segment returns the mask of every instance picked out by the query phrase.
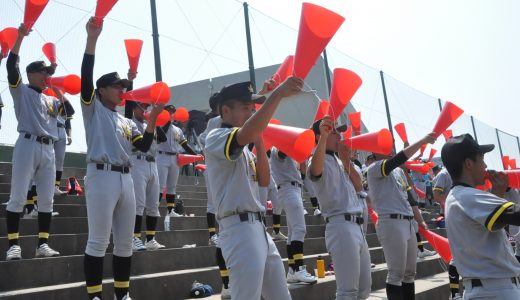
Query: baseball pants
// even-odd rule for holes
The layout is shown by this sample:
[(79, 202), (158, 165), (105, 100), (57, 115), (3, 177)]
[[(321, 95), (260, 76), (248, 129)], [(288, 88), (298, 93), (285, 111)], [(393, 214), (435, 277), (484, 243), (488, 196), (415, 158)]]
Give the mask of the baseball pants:
[(155, 162), (149, 162), (145, 160), (138, 159), (132, 155), (132, 162), (131, 175), (134, 185), (136, 205), (136, 215), (143, 216), (145, 207), (147, 216), (158, 217), (160, 216), (157, 199), (158, 199), (160, 192), (158, 171), (157, 170), (157, 166)]
[(520, 228), (519, 226), (509, 225), (509, 234), (514, 237), (515, 241), (515, 256), (520, 256)]
[(122, 257), (130, 257), (132, 254), (132, 243), (136, 211), (136, 205), (133, 182), (131, 175), (106, 170), (109, 165), (105, 164), (105, 170), (97, 170), (96, 164), (88, 164), (85, 182), (86, 197), (88, 224), (88, 239), (85, 253), (91, 256), (100, 257), (104, 257), (109, 241), (112, 230), (114, 247), (113, 254)]
[(364, 299), (368, 298), (371, 288), (371, 264), (369, 250), (364, 235), (362, 226), (350, 221), (346, 221), (344, 215), (331, 217), (326, 225), (325, 236), (327, 251), (331, 254), (335, 272), (337, 289), (336, 294), (336, 300), (349, 300)]
[(303, 204), (301, 196), (301, 188), (294, 186), (290, 184), (282, 184), (278, 190), (278, 195), (279, 199), (281, 199), (286, 215), (288, 229), (287, 242), (289, 245), (291, 241), (299, 241), (303, 242), (306, 234), (306, 226), (305, 221)]
[(310, 176), (305, 176), (305, 179), (303, 180), (304, 188), (307, 192), (308, 193), (310, 198), (316, 198), (317, 196), (317, 192), (316, 194), (315, 188), (310, 178)]
[(54, 191), (55, 171), (55, 156), (53, 144), (43, 144), (36, 141), (34, 135), (28, 140), (21, 133), (15, 144), (13, 152), (11, 187), (10, 198), (7, 204), (7, 210), (14, 213), (22, 212), (27, 199), (27, 188), (33, 179), (34, 181), (38, 196), (38, 211), (48, 213), (52, 211)]
[(176, 188), (178, 180), (179, 174), (179, 167), (177, 163), (177, 155), (172, 155), (158, 154), (157, 161), (157, 167), (159, 176), (160, 190), (162, 193), (166, 188), (166, 193), (171, 195), (176, 194)]
[(63, 171), (64, 161), (66, 149), (66, 139), (60, 139), (54, 144), (55, 160), (56, 171)]
[(204, 179), (206, 184), (207, 196), (208, 199), (207, 204), (207, 213), (216, 214), (216, 210), (213, 203), (213, 197), (211, 193), (211, 189), (209, 185), (209, 182), (207, 176), (208, 176), (206, 171), (204, 171), (203, 174)]
[(464, 280), (464, 291), (463, 300), (483, 300), (506, 299), (520, 299), (520, 283), (515, 283), (517, 284), (512, 283), (511, 278), (505, 278), (501, 279), (481, 279), (482, 285), (477, 287), (472, 287), (471, 280)]
[(415, 225), (413, 220), (397, 219), (390, 219), (387, 215), (379, 216), (379, 218), (376, 232), (382, 246), (386, 262), (388, 267), (388, 271), (386, 283), (397, 286), (401, 286), (402, 282), (409, 283), (413, 283), (416, 275), (417, 245), (417, 241), (415, 233)]
[(219, 239), (219, 246), (221, 247), (223, 256), (230, 273), (231, 298), (239, 300), (246, 299), (260, 300), (262, 296), (265, 300), (291, 299), (286, 282), (285, 271), (281, 258), (275, 244), (267, 233), (264, 225), (261, 220), (257, 220), (251, 212), (248, 221), (241, 222), (238, 215), (233, 215), (219, 220), (219, 226), (220, 230)]

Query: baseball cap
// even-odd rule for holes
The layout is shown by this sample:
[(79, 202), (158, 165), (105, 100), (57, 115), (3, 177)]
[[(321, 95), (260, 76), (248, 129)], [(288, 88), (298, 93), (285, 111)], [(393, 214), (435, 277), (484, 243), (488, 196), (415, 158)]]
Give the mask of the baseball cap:
[(107, 87), (109, 86), (118, 84), (123, 86), (124, 88), (128, 88), (130, 84), (130, 81), (126, 79), (121, 79), (118, 73), (117, 72), (114, 72), (103, 75), (96, 81), (96, 86), (99, 90), (99, 88)]
[[(315, 121), (312, 126), (311, 128), (315, 134), (316, 135), (320, 135), (320, 129), (319, 129), (322, 119), (318, 119), (320, 120)], [(348, 126), (344, 125), (343, 125), (336, 127), (335, 131), (338, 132), (343, 132), (347, 130)]]
[(447, 141), (444, 145), (441, 152), (441, 156), (443, 164), (448, 170), (452, 167), (454, 168), (458, 165), (460, 165), (460, 162), (476, 154), (483, 154), (492, 151), (496, 146), (492, 144), (480, 145), (475, 141), (471, 135), (467, 134), (463, 134), (452, 138)]
[(246, 102), (251, 102), (261, 104), (265, 101), (265, 96), (259, 95), (253, 93), (253, 88), (250, 81), (247, 81), (226, 86), (219, 92), (220, 103), (226, 102), (224, 101), (229, 100), (236, 100)]
[(46, 71), (49, 75), (53, 75), (54, 73), (54, 68), (53, 68), (50, 66), (46, 66), (44, 61), (37, 61), (30, 63), (26, 68), (26, 72), (29, 73), (33, 73), (37, 72)]
[(218, 106), (220, 101), (220, 94), (221, 93), (217, 92), (213, 94), (212, 94), (210, 98), (209, 99), (209, 105), (211, 109), (211, 110), (215, 110)]

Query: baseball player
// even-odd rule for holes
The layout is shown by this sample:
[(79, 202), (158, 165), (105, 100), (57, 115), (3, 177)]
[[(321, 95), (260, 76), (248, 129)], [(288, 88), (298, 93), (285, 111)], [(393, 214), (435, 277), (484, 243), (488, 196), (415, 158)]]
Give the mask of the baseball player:
[(369, 252), (362, 226), (364, 222), (363, 213), (363, 204), (357, 193), (362, 191), (362, 178), (354, 163), (350, 159), (350, 149), (340, 142), (340, 135), (333, 129), (334, 124), (330, 117), (326, 116), (325, 118), (314, 123), (313, 130), (317, 136), (318, 143), (309, 164), (308, 175), (314, 184), (326, 223), (325, 237), (327, 250), (331, 255), (334, 266), (337, 287), (336, 294), (336, 299), (367, 299), (371, 289), (371, 265)]
[(30, 33), (22, 23), (18, 30), (18, 37), (8, 57), (6, 65), (8, 75), (9, 89), (13, 99), (15, 114), (18, 121), (18, 127), (19, 137), (14, 147), (10, 198), (6, 210), (6, 217), (9, 246), (6, 257), (7, 260), (21, 259), (21, 249), (18, 244), (20, 214), (23, 210), (26, 197), (27, 188), (33, 178), (39, 195), (39, 209), (38, 213), (39, 239), (36, 257), (45, 257), (56, 256), (60, 253), (50, 248), (47, 243), (51, 220), (53, 197), (53, 180), (55, 173), (55, 161), (53, 144), (58, 138), (56, 132), (58, 111), (61, 105), (57, 99), (42, 94), (42, 90), (47, 87), (46, 80), (55, 71), (56, 65), (46, 66), (43, 61), (37, 61), (30, 64), (26, 68), (29, 84), (24, 84), (18, 67), (19, 53), (23, 39)]
[[(281, 227), (281, 216), (283, 207), (280, 199), (278, 195), (278, 186), (275, 181), (272, 172), (272, 168), (271, 166), (270, 181), (269, 186), (265, 190), (265, 199), (262, 199), (263, 202), (265, 202), (265, 207), (267, 204), (267, 200), (270, 200), (272, 205), (272, 213), (273, 227), (273, 231), (271, 235), (274, 241), (281, 240), (287, 240), (287, 237), (280, 231)], [(271, 155), (271, 150), (267, 151), (268, 159)]]
[[(313, 211), (313, 215), (315, 216), (319, 216), (321, 215), (321, 211), (319, 207), (319, 204), (314, 187), (309, 177), (306, 176), (306, 173), (301, 173), (301, 177), (303, 180), (303, 184), (304, 188), (307, 192), (309, 195)], [(308, 159), (304, 164), (305, 166), (309, 163)], [(299, 171), (303, 172), (302, 170)]]
[[(429, 134), (416, 143), (406, 148), (392, 157), (379, 154), (375, 154), (376, 161), (368, 167), (367, 178), (369, 189), (369, 195), (375, 210), (379, 216), (377, 227), (377, 234), (383, 249), (388, 268), (386, 283), (386, 292), (389, 300), (398, 299), (413, 299), (415, 292), (414, 280), (416, 271), (417, 249), (417, 241), (415, 233), (416, 224), (414, 220), (414, 213), (408, 201), (409, 193), (404, 172), (399, 166), (405, 163), (423, 144), (435, 142), (434, 134)], [(420, 226), (428, 228), (423, 221)]]
[[(510, 226), (509, 227), (509, 234), (513, 236), (515, 243), (515, 255), (518, 261), (520, 262), (520, 227), (512, 225)], [(505, 194), (504, 199), (505, 199), (516, 204), (520, 204), (520, 193), (518, 189), (515, 189), (508, 187)]]
[[(432, 186), (434, 201), (441, 203), (443, 208), (445, 205), (446, 199), (450, 191), (453, 184), (451, 177), (446, 168), (441, 169), (432, 180)], [(449, 264), (448, 271), (449, 275), (450, 287), (452, 298), (460, 297), (459, 288), (459, 274), (456, 267), (453, 258)]]
[[(194, 150), (189, 146), (185, 137), (181, 129), (169, 122), (162, 127), (167, 137), (167, 141), (163, 143), (158, 144), (157, 151), (158, 149), (157, 166), (159, 175), (160, 191), (166, 191), (166, 198), (168, 213), (171, 217), (178, 217), (182, 216), (182, 210), (178, 209), (179, 214), (174, 210), (176, 203), (176, 188), (180, 171), (177, 162), (177, 154), (181, 151), (181, 147), (189, 154), (196, 154)], [(175, 112), (173, 105), (165, 107), (171, 113)]]
[[(223, 88), (220, 92), (220, 112), (222, 119), (221, 128), (212, 130), (207, 136), (205, 149), (208, 176), (216, 208), (220, 231), (219, 244), (230, 272), (231, 294), (232, 299), (258, 299), (262, 296), (267, 299), (291, 299), (285, 280), (285, 274), (281, 258), (273, 241), (266, 231), (262, 220), (265, 209), (259, 200), (259, 186), (267, 187), (269, 183), (269, 164), (261, 136), (262, 132), (267, 125), (282, 98), (292, 95), (301, 90), (304, 81), (291, 76), (282, 84), (276, 88), (258, 111), (254, 114), (254, 103), (263, 101), (264, 97), (253, 94), (253, 90), (250, 82), (238, 83)], [(257, 152), (256, 164), (253, 156), (247, 145), (254, 142)]]
[(55, 162), (56, 167), (55, 186), (54, 195), (57, 196), (62, 195), (68, 193), (59, 189), (62, 176), (65, 156), (66, 145), (70, 145), (72, 141), (70, 134), (71, 134), (71, 129), (70, 120), (73, 116), (75, 112), (72, 106), (69, 101), (65, 101), (66, 99), (59, 89), (53, 89), (58, 97), (59, 100), (65, 104), (60, 108), (57, 120), (58, 141), (54, 142)]
[[(150, 148), (147, 152), (142, 152), (135, 148), (132, 151), (131, 161), (132, 161), (131, 175), (134, 183), (134, 187), (136, 204), (136, 213), (133, 243), (133, 251), (154, 250), (165, 248), (165, 246), (156, 241), (155, 236), (157, 222), (160, 216), (157, 200), (160, 194), (159, 179), (156, 162), (157, 150), (157, 145), (166, 141), (166, 136), (161, 127), (156, 127), (156, 136)], [(144, 132), (147, 125), (144, 120), (144, 113), (149, 105), (135, 102), (133, 106), (133, 120), (140, 132)], [(143, 245), (141, 238), (142, 221), (145, 207), (146, 209), (146, 241)], [(135, 76), (135, 73), (129, 72), (128, 77), (131, 83)]]
[(120, 96), (129, 83), (127, 79), (121, 79), (116, 72), (105, 74), (96, 81), (97, 90), (94, 90), (93, 77), (95, 50), (98, 38), (104, 25), (96, 26), (95, 19), (91, 18), (86, 26), (87, 34), (87, 41), (81, 69), (81, 105), (87, 141), (87, 170), (85, 182), (88, 224), (88, 238), (84, 260), (84, 268), (88, 297), (92, 299), (101, 299), (102, 289), (103, 262), (111, 231), (113, 239), (113, 268), (115, 299), (130, 299), (128, 294), (132, 251), (132, 241), (136, 210), (133, 181), (130, 172), (132, 146), (143, 153), (148, 151), (153, 141), (156, 117), (163, 109), (162, 105), (158, 105), (151, 111), (150, 118), (144, 134), (141, 134), (134, 122), (117, 113), (115, 108), (121, 101)]
[[(484, 154), (494, 150), (494, 145), (480, 145), (468, 134), (452, 137), (443, 147), (441, 153), (441, 158), (453, 181), (453, 185), (446, 199), (446, 221), (448, 238), (453, 257), (457, 264), (457, 269), (463, 279), (464, 289), (463, 299), (520, 299), (520, 264), (517, 260), (509, 243), (504, 227), (508, 225), (520, 225), (520, 206), (503, 198), (508, 187), (506, 174), (493, 171), (486, 171), (487, 166), (484, 160)], [(493, 186), (492, 193), (479, 190), (474, 187), (484, 184), (487, 175)]]
[(278, 196), (281, 201), (285, 211), (286, 215), (288, 229), (287, 242), (287, 254), (289, 262), (289, 267), (287, 275), (287, 283), (294, 283), (301, 282), (304, 283), (317, 283), (316, 278), (307, 272), (306, 267), (303, 263), (303, 257), (304, 239), (306, 232), (306, 227), (302, 197), (302, 191), (303, 183), (299, 169), (299, 164), (277, 148), (273, 147), (271, 151), (270, 164), (275, 182), (278, 184)]

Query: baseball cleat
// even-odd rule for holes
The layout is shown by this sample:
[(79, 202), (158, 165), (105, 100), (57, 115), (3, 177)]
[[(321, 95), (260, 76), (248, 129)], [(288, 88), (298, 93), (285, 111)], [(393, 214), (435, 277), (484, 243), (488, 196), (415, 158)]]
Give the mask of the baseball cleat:
[(215, 234), (214, 235), (210, 237), (208, 242), (208, 246), (217, 246), (218, 244), (218, 236), (219, 235)]
[(223, 286), (222, 285), (221, 295), (221, 299), (231, 299), (231, 294), (230, 287), (229, 284), (227, 289)]
[(21, 255), (21, 249), (19, 245), (12, 245), (8, 250), (6, 254), (6, 259), (7, 261), (14, 260), (19, 260), (22, 258)]
[(314, 210), (314, 216), (320, 216), (322, 214), (320, 210), (317, 208)]
[(287, 283), (296, 283), (299, 281), (295, 278), (294, 271), (291, 267), (288, 267), (287, 278), (286, 276)]
[(301, 283), (306, 283), (313, 284), (317, 282), (317, 281), (316, 277), (307, 272), (306, 267), (305, 265), (301, 266), (300, 266), (298, 271), (294, 271), (293, 279)]
[(42, 257), (55, 257), (60, 255), (61, 254), (57, 251), (56, 251), (49, 247), (47, 243), (45, 243), (41, 245), (36, 249), (35, 257), (39, 258)]
[(431, 251), (427, 249), (424, 249), (424, 251), (418, 251), (418, 257), (421, 258), (422, 258), (426, 257), (435, 255), (438, 253), (435, 251)]
[(146, 242), (144, 246), (145, 246), (146, 250), (150, 250), (151, 251), (165, 248), (165, 246), (156, 241), (155, 238), (151, 240)]
[(141, 239), (137, 238), (138, 237), (133, 237), (132, 246), (132, 251), (134, 252), (139, 251), (143, 251), (148, 249), (144, 246), (144, 245)]
[(58, 186), (55, 186), (54, 192), (54, 196), (61, 196), (65, 194), (67, 194), (67, 192), (65, 191), (61, 191)]
[(273, 241), (284, 240), (288, 239), (287, 238), (282, 232), (274, 233), (273, 231), (272, 237)]

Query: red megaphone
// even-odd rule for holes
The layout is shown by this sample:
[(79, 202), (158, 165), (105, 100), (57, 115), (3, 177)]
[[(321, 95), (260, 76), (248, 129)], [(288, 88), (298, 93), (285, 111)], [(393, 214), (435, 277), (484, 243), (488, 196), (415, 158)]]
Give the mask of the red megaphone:
[(79, 76), (72, 74), (71, 75), (56, 77), (51, 77), (46, 80), (47, 84), (65, 91), (67, 93), (74, 95), (78, 94), (81, 90), (81, 80)]
[(352, 98), (362, 83), (361, 78), (355, 73), (349, 70), (345, 69), (338, 68), (334, 69), (333, 76), (333, 80), (331, 92), (330, 97), (330, 103), (329, 110), (327, 114), (331, 116), (335, 122)]
[(204, 156), (200, 155), (194, 155), (182, 154), (178, 154), (177, 157), (177, 163), (179, 167), (181, 167), (188, 164), (199, 161), (204, 160)]
[(421, 233), (429, 243), (447, 264), (451, 261), (452, 257), (451, 251), (449, 245), (448, 239), (437, 234), (429, 230), (425, 230), (423, 227), (419, 227), (419, 233)]
[(385, 128), (378, 132), (368, 133), (363, 134), (343, 140), (342, 142), (346, 144), (349, 148), (359, 150), (387, 155), (392, 151), (393, 145), (392, 137), (390, 131)]
[(369, 207), (368, 210), (369, 215), (371, 218), (373, 224), (376, 225), (378, 221), (378, 214), (372, 209), (374, 208)]
[(43, 90), (42, 93), (48, 96), (52, 96), (53, 97), (58, 98), (58, 96), (54, 91), (54, 90), (50, 88), (47, 88)]
[(341, 16), (331, 11), (316, 5), (308, 3), (303, 3), (302, 8), (298, 36), (296, 49), (294, 59), (294, 75), (302, 79), (305, 79), (316, 61), (345, 19)]
[(185, 122), (189, 120), (189, 113), (186, 108), (182, 107), (178, 107), (173, 115), (173, 120), (176, 121), (181, 122)]
[(443, 134), (444, 137), (446, 142), (453, 136), (453, 131), (450, 129), (448, 129), (444, 131)]
[(410, 170), (421, 174), (427, 174), (430, 169), (430, 165), (426, 164), (417, 164), (411, 163), (407, 161), (406, 163), (405, 161), (405, 167)]
[(420, 153), (419, 157), (422, 157), (427, 146), (427, 144), (423, 144), (425, 145), (422, 145), (420, 149)]
[(108, 13), (113, 7), (117, 2), (119, 0), (97, 0), (97, 4), (95, 14), (95, 25), (99, 27), (101, 23)]
[(167, 84), (163, 82), (156, 82), (156, 83), (141, 88), (126, 92), (121, 95), (121, 99), (125, 99), (149, 104), (166, 104), (170, 99), (170, 90)]
[[(157, 117), (156, 122), (156, 126), (163, 126), (167, 123), (168, 123), (170, 119), (170, 115), (168, 111), (164, 110), (162, 111), (161, 111)], [(147, 111), (145, 112), (144, 112), (143, 116), (145, 120), (149, 120), (150, 118), (150, 113), (152, 112)]]
[(132, 72), (137, 72), (137, 69), (141, 52), (143, 41), (139, 39), (126, 39), (124, 41), (130, 68), (131, 73)]
[(508, 185), (510, 188), (519, 189), (520, 189), (520, 169), (515, 169), (517, 170), (508, 170), (504, 171), (508, 177)]
[(294, 64), (294, 56), (292, 55), (288, 55), (283, 62), (279, 67), (272, 77), (272, 78), (275, 82), (277, 86), (286, 80), (287, 78), (288, 77), (292, 75)]
[(454, 104), (448, 101), (444, 106), (433, 129), (433, 131), (437, 137), (439, 136), (464, 113), (464, 111), (460, 108)]
[(346, 131), (344, 133), (343, 131), (342, 137), (343, 135), (343, 140), (346, 140), (351, 138), (352, 136), (352, 126), (348, 126)]
[(414, 185), (414, 190), (416, 193), (419, 199), (425, 199), (426, 197), (426, 193), (415, 186)]
[(510, 166), (509, 165), (509, 156), (502, 156), (501, 160), (502, 158), (502, 161), (504, 170), (508, 170)]
[(509, 161), (509, 165), (510, 169), (517, 169), (516, 159), (510, 159)]
[(315, 136), (313, 131), (309, 129), (305, 129), (281, 125), (269, 124), (263, 131), (263, 138), (267, 145), (267, 143), (272, 145), (299, 163), (301, 163), (307, 159), (312, 152), (315, 142)]
[(348, 117), (356, 135), (359, 135), (361, 132), (361, 112), (354, 112), (349, 114), (348, 113)]
[(330, 103), (329, 102), (325, 100), (321, 100), (320, 102), (314, 118), (314, 122), (315, 122), (322, 119), (327, 113), (328, 112)]
[(428, 161), (431, 161), (435, 154), (436, 154), (437, 150), (433, 148), (431, 148), (429, 157)]
[(394, 128), (403, 142), (403, 143), (407, 143), (408, 141), (407, 133), (406, 131), (405, 124), (403, 123), (399, 123), (395, 125)]
[(0, 42), (2, 54), (3, 57), (6, 57), (8, 53), (12, 48), (14, 45), (18, 35), (18, 29), (17, 29), (13, 27), (8, 27), (3, 29), (0, 33)]
[(196, 166), (195, 164), (195, 169), (196, 169), (202, 172), (206, 171), (206, 167), (207, 168), (205, 164), (197, 164)]
[(39, 17), (48, 3), (50, 1), (48, 0), (26, 0), (25, 4), (24, 19), (24, 24), (25, 28), (29, 31), (33, 26), (36, 21)]
[(42, 50), (44, 54), (48, 59), (51, 63), (56, 63), (56, 48), (54, 43), (47, 43), (43, 45)]

